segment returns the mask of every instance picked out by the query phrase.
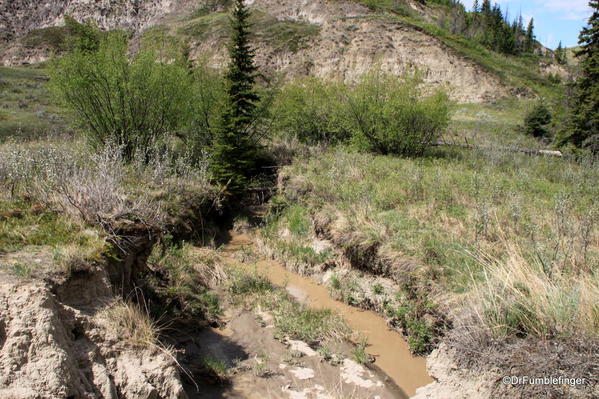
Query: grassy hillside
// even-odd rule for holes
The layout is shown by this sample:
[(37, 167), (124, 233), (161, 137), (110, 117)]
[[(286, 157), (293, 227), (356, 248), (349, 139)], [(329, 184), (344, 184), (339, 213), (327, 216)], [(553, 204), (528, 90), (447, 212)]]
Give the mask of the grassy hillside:
[(57, 135), (67, 134), (64, 110), (54, 102), (47, 86), (48, 80), (45, 69), (31, 68), (14, 68), (0, 67), (0, 97), (2, 104), (0, 108), (0, 143), (12, 136), (21, 140), (28, 140)]

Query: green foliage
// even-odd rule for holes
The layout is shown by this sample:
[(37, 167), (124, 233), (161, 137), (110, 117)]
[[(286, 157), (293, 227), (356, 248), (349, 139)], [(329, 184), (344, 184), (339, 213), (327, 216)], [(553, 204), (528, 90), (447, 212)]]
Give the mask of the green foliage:
[(450, 102), (447, 96), (441, 89), (425, 97), (420, 89), (421, 81), (415, 76), (398, 77), (375, 68), (363, 76), (355, 86), (350, 86), (337, 82), (329, 83), (313, 78), (285, 86), (275, 101), (272, 112), (275, 129), (279, 134), (294, 137), (305, 143), (323, 143), (327, 144), (352, 143), (357, 149), (385, 154), (393, 154), (409, 156), (422, 155), (432, 142), (437, 139), (448, 125), (450, 112)]
[(84, 227), (73, 222), (63, 215), (49, 209), (37, 210), (32, 203), (23, 201), (0, 201), (0, 254), (18, 251), (30, 246), (45, 246), (56, 248), (62, 245), (77, 245), (83, 247), (92, 246), (95, 240), (94, 236), (86, 233)]
[(311, 144), (322, 143), (333, 144), (346, 141), (349, 133), (343, 128), (341, 110), (339, 104), (341, 100), (340, 95), (344, 89), (339, 83), (332, 82), (326, 83), (322, 80), (314, 78), (308, 78), (303, 80), (298, 80), (283, 87), (281, 91), (277, 96), (273, 105), (272, 113), (274, 121), (273, 129), (280, 135), (295, 137), (301, 142)]
[(442, 324), (430, 324), (424, 321), (424, 316), (436, 312), (436, 305), (428, 299), (426, 292), (422, 292), (409, 289), (408, 291), (397, 295), (400, 305), (395, 309), (388, 307), (387, 311), (393, 318), (393, 323), (403, 329), (404, 333), (408, 336), (408, 344), (412, 353), (419, 354), (424, 354), (429, 352), (434, 346), (435, 340), (442, 332)]
[(525, 133), (534, 137), (547, 137), (550, 133), (547, 127), (552, 121), (552, 116), (549, 110), (543, 102), (540, 102), (527, 114), (524, 120)]
[(357, 148), (382, 154), (395, 154), (407, 156), (421, 156), (427, 149), (441, 134), (448, 125), (450, 113), (450, 103), (447, 95), (439, 89), (434, 94), (424, 97), (419, 89), (420, 82), (414, 77), (398, 78), (376, 69), (363, 76), (356, 86), (348, 89), (345, 111), (347, 126), (352, 135), (352, 141)]
[(355, 361), (360, 364), (366, 364), (372, 362), (373, 359), (371, 357), (366, 351), (366, 347), (368, 346), (367, 340), (363, 339), (355, 345), (352, 351), (352, 356)]
[(254, 51), (249, 44), (249, 24), (248, 20), (250, 13), (243, 0), (236, 0), (232, 16), (232, 40), (229, 50), (229, 54), (231, 59), (226, 76), (228, 99), (214, 145), (212, 157), (212, 173), (216, 182), (226, 185), (231, 193), (239, 194), (247, 187), (251, 177), (257, 174), (258, 170), (259, 147), (255, 136), (256, 108), (260, 99), (254, 87), (257, 69), (254, 63)]
[(589, 147), (593, 153), (599, 153), (599, 1), (591, 0), (588, 5), (593, 9), (593, 13), (588, 22), (588, 27), (583, 28), (579, 37), (580, 50), (574, 55), (580, 59), (581, 75), (575, 83), (575, 98), (570, 122), (565, 126), (557, 141), (559, 145), (571, 144), (577, 147)]
[(208, 67), (206, 64), (202, 63), (193, 70), (193, 79), (191, 113), (191, 122), (185, 134), (187, 143), (193, 148), (193, 152), (197, 157), (203, 152), (209, 152), (210, 148), (216, 137), (220, 124), (221, 117), (227, 102), (224, 79), (221, 73)]
[(73, 18), (67, 15), (65, 18), (65, 26), (57, 27), (50, 27), (32, 30), (22, 39), (25, 46), (33, 48), (46, 47), (56, 52), (62, 52), (75, 49), (86, 51), (94, 51), (98, 49), (100, 40), (102, 34), (96, 26), (89, 23), (82, 24), (78, 22)]
[(75, 114), (91, 144), (99, 148), (110, 142), (121, 146), (126, 159), (132, 159), (136, 151), (147, 152), (152, 145), (164, 139), (167, 134), (179, 132), (188, 119), (192, 84), (192, 79), (184, 63), (171, 51), (164, 49), (142, 48), (139, 53), (131, 58), (127, 55), (128, 49), (127, 36), (121, 33), (114, 33), (102, 40), (97, 51), (90, 51), (77, 48), (71, 54), (53, 61), (51, 71), (52, 83), (64, 102)]
[(86, 52), (98, 51), (100, 44), (100, 39), (101, 35), (99, 30), (96, 26), (89, 23), (82, 24), (78, 22), (73, 18), (67, 15), (65, 18), (65, 27), (70, 36), (67, 40), (68, 47), (72, 50), (74, 49)]
[(230, 372), (226, 361), (213, 356), (203, 356), (201, 359), (201, 364), (203, 369), (203, 373), (207, 374), (208, 377), (216, 379), (220, 383), (224, 383), (228, 381)]
[(163, 312), (168, 312), (169, 316), (181, 319), (203, 319), (210, 322), (216, 320), (221, 313), (218, 296), (210, 291), (203, 280), (202, 276), (194, 265), (197, 260), (189, 256), (188, 245), (179, 246), (171, 244), (168, 238), (162, 247), (156, 246), (151, 255), (149, 261), (162, 272), (165, 278), (166, 284), (154, 284), (154, 289), (160, 298), (160, 302), (164, 307)]
[(560, 41), (558, 46), (555, 51), (555, 56), (556, 60), (559, 64), (563, 65), (567, 64), (567, 54), (566, 49), (562, 46), (562, 42)]
[(248, 273), (240, 272), (233, 276), (228, 286), (228, 291), (231, 296), (236, 297), (253, 295), (258, 294), (265, 294), (274, 290), (273, 286), (267, 278), (256, 273)]

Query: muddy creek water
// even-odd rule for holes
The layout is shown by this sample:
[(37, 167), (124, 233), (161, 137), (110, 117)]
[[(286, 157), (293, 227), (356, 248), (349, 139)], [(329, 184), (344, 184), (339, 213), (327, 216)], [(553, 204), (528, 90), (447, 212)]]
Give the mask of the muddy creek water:
[[(362, 334), (369, 343), (365, 351), (376, 358), (375, 365), (379, 368), (397, 384), (406, 395), (410, 396), (414, 395), (417, 388), (433, 382), (432, 378), (426, 372), (426, 358), (411, 355), (407, 344), (400, 334), (389, 328), (386, 322), (382, 317), (371, 311), (361, 310), (331, 298), (327, 288), (319, 284), (312, 278), (301, 276), (289, 271), (281, 264), (272, 260), (262, 260), (257, 262), (257, 270), (262, 273), (274, 284), (285, 288), (295, 296), (301, 298), (308, 306), (318, 309), (330, 309), (339, 314), (343, 317), (351, 329)], [(251, 236), (244, 234), (238, 234), (234, 233), (230, 242), (223, 248), (225, 253), (236, 251), (243, 247), (250, 247), (254, 244)]]

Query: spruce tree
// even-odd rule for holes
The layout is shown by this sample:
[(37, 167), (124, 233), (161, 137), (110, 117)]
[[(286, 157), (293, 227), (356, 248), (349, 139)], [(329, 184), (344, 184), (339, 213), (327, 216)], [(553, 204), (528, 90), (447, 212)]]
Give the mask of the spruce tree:
[(535, 38), (534, 31), (534, 18), (531, 18), (531, 19), (528, 25), (526, 33), (526, 50), (530, 52), (533, 51), (534, 47), (534, 42)]
[(596, 153), (599, 140), (599, 0), (591, 0), (588, 5), (593, 9), (593, 13), (588, 22), (588, 27), (583, 28), (579, 36), (579, 44), (582, 48), (574, 55), (580, 59), (581, 75), (575, 84), (574, 110), (568, 130), (560, 139), (557, 144), (571, 143), (578, 147), (588, 146)]
[(474, 13), (478, 13), (480, 9), (479, 2), (478, 0), (475, 0), (473, 6), (473, 11)]
[(566, 64), (567, 60), (565, 48), (563, 46), (561, 41), (560, 41), (558, 46), (555, 51), (556, 62), (557, 60), (558, 64)]
[(253, 123), (255, 119), (256, 109), (259, 97), (254, 88), (257, 69), (254, 63), (254, 51), (249, 44), (250, 26), (249, 22), (250, 12), (243, 0), (235, 0), (231, 19), (232, 31), (231, 43), (229, 49), (230, 61), (226, 75), (228, 103), (223, 113), (214, 144), (212, 160), (212, 170), (213, 178), (216, 182), (226, 185), (231, 193), (240, 194), (247, 185), (249, 179), (256, 171), (259, 146), (252, 134)]

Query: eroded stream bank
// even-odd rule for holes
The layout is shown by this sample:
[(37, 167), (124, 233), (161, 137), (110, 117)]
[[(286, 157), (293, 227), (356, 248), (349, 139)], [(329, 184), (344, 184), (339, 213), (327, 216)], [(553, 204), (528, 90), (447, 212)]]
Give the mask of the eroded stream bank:
[[(294, 296), (312, 308), (332, 310), (342, 316), (350, 327), (367, 339), (368, 345), (365, 351), (376, 359), (374, 364), (384, 373), (402, 390), (405, 397), (414, 395), (417, 389), (434, 381), (426, 371), (426, 359), (422, 357), (416, 357), (411, 354), (405, 340), (395, 331), (389, 328), (386, 321), (374, 312), (361, 310), (333, 299), (329, 295), (328, 289), (309, 277), (304, 277), (291, 272), (278, 262), (271, 260), (262, 259), (255, 263), (259, 272), (264, 274), (273, 284), (284, 287)], [(232, 233), (230, 242), (222, 249), (225, 254), (235, 252), (254, 245), (251, 235), (247, 234)]]

